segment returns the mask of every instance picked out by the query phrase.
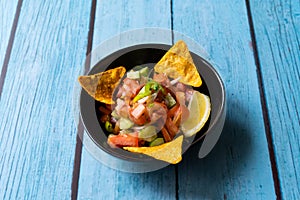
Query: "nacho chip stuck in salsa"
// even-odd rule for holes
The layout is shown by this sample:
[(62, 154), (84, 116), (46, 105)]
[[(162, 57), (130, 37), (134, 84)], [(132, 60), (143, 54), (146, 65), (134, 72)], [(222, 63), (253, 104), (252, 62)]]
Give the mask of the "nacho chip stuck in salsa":
[(171, 163), (171, 164), (175, 164), (179, 163), (182, 159), (182, 150), (183, 134), (172, 141), (158, 146), (148, 147), (124, 147), (122, 148), (131, 152), (140, 153), (150, 156), (156, 159)]
[(112, 96), (114, 91), (120, 80), (124, 75), (126, 71), (127, 70), (123, 67), (122, 66), (112, 69), (92, 75), (84, 76), (79, 76), (78, 80), (83, 88), (84, 88), (86, 92), (96, 100), (107, 104), (113, 104)]
[(173, 46), (170, 49), (162, 58), (156, 65), (154, 68), (156, 72), (160, 73), (164, 73), (170, 77), (171, 78), (175, 79), (180, 78), (180, 80), (179, 81), (185, 84), (190, 85), (196, 87), (200, 87), (202, 83), (202, 81), (187, 46), (184, 41), (180, 40)]

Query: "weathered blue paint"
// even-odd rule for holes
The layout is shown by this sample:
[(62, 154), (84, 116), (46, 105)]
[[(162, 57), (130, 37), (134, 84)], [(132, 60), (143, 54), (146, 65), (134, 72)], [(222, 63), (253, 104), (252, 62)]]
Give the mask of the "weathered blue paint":
[(69, 199), (71, 195), (71, 186), (76, 135), (76, 126), (73, 122), (72, 107), (72, 95), (73, 87), (85, 57), (86, 50), (91, 1), (66, 1), (56, 2), (49, 0), (44, 1), (24, 0), (21, 11), (10, 60), (0, 102), (0, 172), (0, 199)]
[(11, 31), (15, 14), (16, 9), (18, 1), (17, 0), (7, 1), (3, 0), (5, 1), (0, 1), (0, 11), (1, 9), (0, 16), (0, 72), (4, 61), (4, 59), (6, 52)]
[[(145, 174), (132, 174), (115, 171), (99, 163), (83, 147), (78, 193), (78, 199), (176, 199), (177, 192), (179, 199), (276, 199), (275, 194), (259, 94), (258, 84), (245, 3), (241, 1), (167, 1), (115, 1), (97, 1), (93, 43), (93, 48), (105, 40), (121, 32), (137, 28), (152, 27), (171, 28), (172, 16), (174, 29), (191, 37), (201, 45), (214, 62), (225, 83), (228, 101), (228, 116), (223, 133), (216, 147), (206, 158), (199, 160), (197, 156), (199, 145), (194, 146), (184, 155), (183, 160), (178, 166), (178, 191), (176, 191), (176, 171), (173, 165), (158, 171)], [(0, 199), (70, 199), (76, 137), (76, 126), (73, 122), (72, 107), (72, 94), (74, 84), (83, 64), (87, 47), (91, 1), (67, 1), (61, 2), (24, 0), (17, 28), (0, 103)], [(300, 171), (299, 120), (299, 65), (300, 4), (296, 1), (265, 1), (249, 0), (258, 52), (258, 56), (262, 77), (262, 84), (274, 147), (282, 195), (283, 199), (300, 199)], [(2, 66), (17, 5), (15, 1), (0, 1), (0, 66)]]
[(272, 136), (282, 194), (283, 199), (300, 199), (300, 128), (300, 34), (300, 5), (299, 1), (283, 1), (279, 0), (271, 1), (263, 1), (251, 0), (250, 3), (253, 21), (262, 76), (264, 93), (266, 97), (266, 101), (270, 123), (271, 134)]
[(183, 2), (179, 1), (174, 1), (173, 8), (174, 29), (188, 35), (198, 42), (207, 52), (209, 59), (216, 63), (215, 67), (220, 72), (225, 84), (227, 95), (227, 117), (222, 135), (214, 150), (205, 158), (200, 161), (197, 157), (199, 146), (192, 147), (194, 148), (184, 156), (183, 162), (179, 164), (179, 199), (276, 199), (267, 144), (261, 107), (258, 83), (253, 53), (250, 44), (251, 40), (247, 16), (246, 6), (243, 1), (189, 1)]

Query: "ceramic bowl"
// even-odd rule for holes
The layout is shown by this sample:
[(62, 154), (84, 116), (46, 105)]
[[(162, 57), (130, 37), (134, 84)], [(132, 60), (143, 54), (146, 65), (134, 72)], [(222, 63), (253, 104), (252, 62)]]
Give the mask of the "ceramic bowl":
[[(100, 113), (98, 113), (99, 102), (96, 101), (83, 90), (81, 90), (79, 99), (80, 113), (80, 119), (84, 125), (85, 133), (83, 140), (85, 145), (94, 156), (104, 164), (115, 169), (123, 171), (137, 173), (153, 171), (165, 167), (168, 163), (154, 159), (148, 156), (141, 154), (132, 153), (119, 148), (111, 148), (107, 143), (107, 134), (99, 122)], [(203, 129), (192, 139), (185, 139), (183, 143), (183, 154), (194, 143), (202, 142), (201, 150), (198, 157), (204, 157), (213, 147), (218, 139), (223, 127), (225, 118), (225, 92), (223, 83), (219, 75), (212, 65), (203, 58), (195, 53), (191, 52), (195, 64), (202, 79), (203, 83), (201, 87), (195, 89), (209, 96), (211, 100), (212, 109), (210, 117)], [(171, 46), (170, 44), (154, 43), (141, 44), (125, 47), (114, 52), (103, 58), (94, 64), (88, 74), (95, 74), (113, 68), (120, 66), (125, 66), (128, 71), (135, 66), (140, 65), (145, 65), (149, 66), (158, 62)]]

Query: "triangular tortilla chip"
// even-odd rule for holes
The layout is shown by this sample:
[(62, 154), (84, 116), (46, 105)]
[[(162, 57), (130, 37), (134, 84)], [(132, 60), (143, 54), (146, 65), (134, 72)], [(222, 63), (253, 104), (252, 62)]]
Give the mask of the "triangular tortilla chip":
[(124, 147), (122, 148), (131, 152), (140, 153), (150, 156), (156, 159), (171, 163), (171, 164), (175, 164), (179, 163), (182, 159), (182, 149), (183, 135), (182, 135), (170, 142), (162, 144), (162, 145), (150, 147)]
[(117, 86), (118, 85), (120, 80), (124, 75), (126, 71), (126, 69), (122, 66), (112, 69), (92, 75), (84, 76), (79, 76), (78, 80), (81, 85), (86, 92), (96, 100), (107, 104), (114, 104), (114, 102), (112, 99), (113, 94), (114, 90)]
[(171, 47), (167, 53), (163, 56), (159, 62), (155, 65), (154, 70), (159, 73), (164, 73), (168, 76), (174, 79), (180, 78), (180, 80), (179, 81), (185, 84), (197, 87), (201, 86), (202, 82), (201, 78), (194, 63), (187, 46), (184, 41), (180, 40), (176, 43), (176, 44)]

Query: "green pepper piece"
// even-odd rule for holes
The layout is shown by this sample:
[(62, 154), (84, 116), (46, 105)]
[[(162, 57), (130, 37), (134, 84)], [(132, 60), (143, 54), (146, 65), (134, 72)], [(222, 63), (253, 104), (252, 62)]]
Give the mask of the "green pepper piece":
[(146, 86), (144, 86), (140, 91), (138, 94), (138, 95), (135, 96), (133, 100), (133, 104), (134, 103), (143, 98), (147, 96), (151, 95), (151, 91), (150, 90), (146, 90)]
[(160, 90), (160, 92), (161, 90), (163, 94), (165, 94), (165, 90), (164, 89), (160, 84), (155, 81), (153, 81), (153, 80), (149, 82), (145, 85), (150, 84), (148, 86), (150, 90), (156, 92)]
[(149, 86), (151, 91), (157, 91), (159, 88), (159, 84), (156, 82), (149, 82)]
[(164, 90), (162, 86), (158, 83), (154, 81), (149, 81), (149, 82), (145, 84), (145, 85), (140, 91), (137, 96), (135, 96), (134, 100), (133, 98), (133, 103), (137, 102), (138, 100), (143, 98), (152, 94), (152, 92), (158, 92), (156, 91), (161, 90), (164, 94)]
[(113, 127), (111, 123), (108, 121), (106, 121), (105, 124), (105, 128), (108, 132), (112, 132), (113, 131)]
[(173, 107), (176, 103), (176, 101), (169, 92), (165, 97), (166, 103), (168, 108), (169, 108)]
[(164, 143), (164, 139), (162, 138), (156, 138), (156, 139), (152, 141), (149, 145), (150, 147), (155, 146), (156, 146), (160, 145)]

